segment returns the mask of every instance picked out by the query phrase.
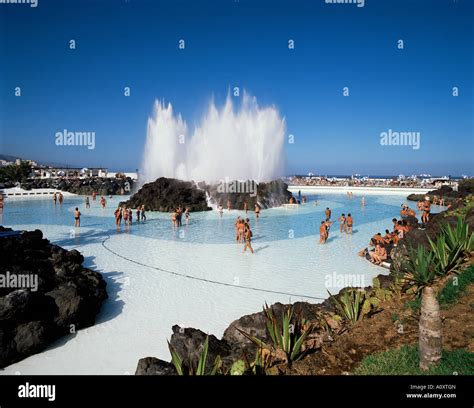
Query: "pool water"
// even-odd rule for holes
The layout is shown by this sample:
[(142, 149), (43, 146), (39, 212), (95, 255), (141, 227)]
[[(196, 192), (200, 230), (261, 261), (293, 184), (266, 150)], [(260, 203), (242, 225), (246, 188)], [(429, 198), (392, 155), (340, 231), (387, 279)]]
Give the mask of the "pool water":
[[(359, 250), (366, 247), (372, 235), (392, 227), (391, 219), (398, 216), (401, 203), (405, 202), (405, 196), (366, 196), (364, 209), (358, 196), (350, 199), (344, 194), (326, 194), (308, 197), (308, 202), (296, 209), (278, 208), (261, 211), (261, 218), (256, 220), (254, 213), (232, 210), (219, 215), (216, 211), (192, 213), (188, 224), (183, 216), (183, 226), (178, 228), (171, 225), (170, 214), (147, 212), (147, 221), (138, 224), (134, 215), (134, 225), (116, 230), (114, 223), (113, 211), (124, 196), (109, 198), (107, 209), (100, 208), (98, 201), (91, 201), (91, 209), (85, 209), (84, 197), (66, 197), (62, 207), (47, 199), (7, 200), (0, 224), (16, 229), (41, 229), (46, 238), (68, 249), (77, 248), (85, 257), (84, 265), (102, 273), (108, 285), (109, 299), (104, 303), (96, 325), (60, 340), (43, 352), (7, 367), (3, 374), (133, 374), (139, 358), (153, 356), (169, 361), (166, 339), (170, 337), (172, 324), (195, 327), (219, 337), (230, 323), (243, 315), (259, 311), (264, 303), (305, 301), (318, 302), (328, 297), (328, 292), (337, 293), (347, 283), (358, 282), (365, 286), (370, 285), (373, 277), (387, 271), (356, 256)], [(351, 236), (339, 232), (338, 221), (332, 226), (328, 242), (319, 246), (319, 228), (326, 207), (331, 208), (333, 221), (343, 213), (352, 213), (355, 233)], [(249, 217), (253, 235), (252, 245), (256, 254), (242, 253), (243, 245), (235, 242), (234, 222), (237, 216)], [(81, 228), (75, 230), (73, 211), (76, 206), (82, 211)]]

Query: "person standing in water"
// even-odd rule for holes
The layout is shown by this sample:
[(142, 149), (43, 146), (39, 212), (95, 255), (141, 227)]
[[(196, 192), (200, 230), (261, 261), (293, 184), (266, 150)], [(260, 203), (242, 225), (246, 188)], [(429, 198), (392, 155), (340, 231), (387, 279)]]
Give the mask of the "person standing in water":
[(145, 207), (143, 204), (141, 207), (141, 215), (142, 221), (146, 221)]
[(255, 214), (257, 219), (259, 218), (260, 212), (260, 208), (258, 204), (255, 204)]
[(60, 191), (58, 199), (59, 200), (59, 204), (62, 205), (64, 198), (62, 193)]
[(248, 247), (251, 252), (253, 254), (254, 254), (253, 247), (252, 249), (251, 243), (252, 233), (249, 225), (247, 223), (245, 229), (244, 233), (245, 243), (243, 251), (244, 254), (246, 251)]
[(190, 215), (189, 208), (186, 207), (185, 211), (185, 215), (186, 223), (190, 222), (189, 221)]
[(329, 208), (328, 206), (325, 211), (326, 221), (329, 221), (331, 218), (331, 214), (332, 214), (330, 209)]
[(229, 212), (232, 208), (231, 201), (229, 200), (227, 200), (227, 208)]
[(128, 224), (128, 212), (126, 208), (123, 208), (122, 211), (122, 215), (124, 222), (124, 226), (127, 226)]
[(90, 204), (89, 197), (86, 197), (85, 204), (86, 208), (90, 208)]
[(362, 197), (361, 200), (361, 205), (364, 209), (365, 205), (365, 197)]
[(114, 211), (115, 220), (115, 224), (118, 230), (119, 228), (120, 230), (122, 217), (122, 212), (120, 206)]
[(57, 204), (57, 196), (56, 191), (53, 195), (54, 206), (55, 205)]
[(97, 192), (93, 191), (92, 194), (92, 201), (96, 201)]
[(319, 243), (322, 244), (323, 244), (326, 242), (327, 238), (327, 232), (326, 225), (325, 221), (321, 221), (320, 228), (320, 239)]
[(79, 207), (76, 207), (74, 212), (75, 226), (76, 228), (80, 227), (80, 219), (81, 213), (78, 208)]
[(140, 222), (140, 207), (138, 207), (136, 211), (137, 222)]
[(344, 232), (342, 231), (344, 230), (347, 234), (347, 223), (346, 225), (347, 220), (344, 213), (343, 213), (339, 219), (338, 221), (340, 222), (340, 233)]
[(244, 210), (247, 215), (248, 209), (248, 205), (247, 201), (244, 201)]
[(353, 219), (351, 215), (351, 213), (349, 213), (346, 220), (347, 227), (346, 232), (352, 235), (353, 231)]

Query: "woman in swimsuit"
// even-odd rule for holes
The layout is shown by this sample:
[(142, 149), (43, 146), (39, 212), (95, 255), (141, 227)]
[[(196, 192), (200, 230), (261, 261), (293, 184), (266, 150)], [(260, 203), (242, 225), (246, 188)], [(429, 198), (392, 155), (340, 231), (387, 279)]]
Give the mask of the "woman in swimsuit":
[(251, 241), (252, 233), (250, 229), (247, 224), (247, 226), (245, 229), (244, 235), (245, 239), (245, 243), (243, 253), (245, 253), (248, 247), (252, 254), (255, 254), (251, 245)]
[(346, 218), (344, 212), (339, 219), (338, 221), (340, 222), (340, 233), (342, 233), (343, 229), (347, 234)]

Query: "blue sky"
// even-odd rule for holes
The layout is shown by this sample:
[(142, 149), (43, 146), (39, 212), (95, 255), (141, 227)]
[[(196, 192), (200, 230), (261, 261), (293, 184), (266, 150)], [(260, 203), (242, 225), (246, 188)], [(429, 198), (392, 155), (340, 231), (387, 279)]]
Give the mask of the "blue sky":
[[(325, 0), (228, 0), (202, 1), (118, 0), (74, 1), (38, 0), (38, 7), (0, 3), (0, 152), (45, 161), (128, 170), (140, 167), (149, 116), (155, 99), (170, 101), (191, 126), (198, 121), (211, 97), (223, 102), (229, 88), (238, 86), (256, 96), (261, 105), (275, 105), (286, 119), (287, 131), (295, 136), (295, 143), (286, 147), (288, 173), (351, 174), (389, 175), (428, 172), (434, 174), (474, 174), (473, 98), (474, 2), (470, 0), (365, 0), (365, 7), (348, 4), (325, 4)], [(96, 149), (56, 146), (54, 134), (63, 129), (96, 131)], [(389, 130), (421, 132), (421, 148), (380, 146), (380, 133)], [(124, 86), (131, 86), (131, 97), (122, 96)], [(186, 40), (186, 50), (178, 50), (178, 40)], [(288, 39), (295, 40), (295, 50), (288, 50)], [(459, 96), (452, 97), (452, 86), (459, 87)], [(69, 50), (70, 39), (76, 40), (76, 50)], [(397, 49), (398, 39), (404, 39), (404, 50)], [(21, 86), (22, 96), (16, 97), (13, 90)], [(350, 96), (344, 97), (341, 90), (349, 86)]]

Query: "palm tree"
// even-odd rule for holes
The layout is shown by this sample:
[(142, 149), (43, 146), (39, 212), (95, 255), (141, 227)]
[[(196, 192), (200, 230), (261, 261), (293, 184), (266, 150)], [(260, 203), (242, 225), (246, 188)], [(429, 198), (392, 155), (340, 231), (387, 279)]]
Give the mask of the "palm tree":
[(426, 371), (432, 366), (436, 365), (440, 361), (442, 352), (442, 326), (439, 303), (434, 289), (430, 286), (427, 286), (422, 289), (421, 312), (419, 323), (419, 366), (421, 370)]
[(405, 275), (405, 279), (415, 285), (418, 295), (421, 291), (421, 312), (419, 322), (419, 357), (420, 361), (419, 366), (421, 370), (426, 371), (432, 366), (438, 363), (441, 358), (442, 348), (442, 325), (439, 305), (435, 290), (432, 286), (437, 276), (435, 270), (434, 254), (420, 244), (417, 249), (410, 251), (406, 267), (409, 272)]

